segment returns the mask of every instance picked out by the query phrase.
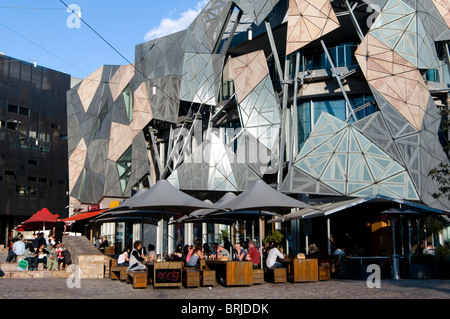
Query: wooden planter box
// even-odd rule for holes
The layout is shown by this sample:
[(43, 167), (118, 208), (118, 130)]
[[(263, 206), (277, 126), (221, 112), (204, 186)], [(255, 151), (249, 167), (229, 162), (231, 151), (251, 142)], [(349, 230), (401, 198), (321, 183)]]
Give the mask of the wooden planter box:
[(409, 264), (408, 273), (409, 280), (410, 279), (437, 279), (438, 277), (438, 269), (436, 264)]

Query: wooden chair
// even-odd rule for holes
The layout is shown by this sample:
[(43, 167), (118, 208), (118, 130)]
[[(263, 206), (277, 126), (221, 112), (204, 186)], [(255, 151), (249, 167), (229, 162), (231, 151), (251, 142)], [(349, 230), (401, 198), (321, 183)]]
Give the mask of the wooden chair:
[(323, 281), (330, 280), (331, 276), (331, 265), (327, 263), (321, 263), (323, 264), (319, 265), (319, 281)]
[(135, 288), (147, 288), (148, 279), (147, 278), (147, 272), (145, 271), (128, 271), (127, 274), (127, 283), (131, 283), (134, 289)]
[(183, 286), (184, 284), (185, 288), (198, 287), (200, 286), (200, 271), (195, 269), (183, 269)]
[(267, 271), (267, 281), (273, 283), (286, 283), (287, 281), (287, 279), (286, 268), (282, 267), (284, 268), (268, 268)]
[(262, 269), (253, 269), (253, 284), (263, 284), (265, 282), (264, 279), (264, 270)]
[(208, 286), (214, 286), (216, 282), (216, 271), (214, 270), (209, 270), (201, 269), (200, 272), (201, 287)]

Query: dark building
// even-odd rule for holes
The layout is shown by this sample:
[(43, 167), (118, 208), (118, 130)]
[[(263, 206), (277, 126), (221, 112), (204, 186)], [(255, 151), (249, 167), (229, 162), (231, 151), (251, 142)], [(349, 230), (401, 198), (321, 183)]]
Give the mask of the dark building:
[(68, 169), (66, 92), (70, 89), (70, 75), (5, 56), (0, 54), (0, 236), (0, 244), (6, 244), (8, 232), (19, 223), (28, 218), (34, 213), (45, 207), (53, 213), (65, 217), (67, 213)]

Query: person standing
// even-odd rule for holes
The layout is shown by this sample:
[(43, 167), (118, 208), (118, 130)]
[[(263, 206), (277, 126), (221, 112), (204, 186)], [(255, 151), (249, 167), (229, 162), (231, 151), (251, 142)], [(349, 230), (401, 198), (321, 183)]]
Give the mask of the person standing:
[(66, 224), (61, 219), (61, 217), (57, 217), (57, 220), (53, 229), (53, 235), (54, 233), (56, 243), (61, 243), (62, 241), (63, 236), (66, 231)]

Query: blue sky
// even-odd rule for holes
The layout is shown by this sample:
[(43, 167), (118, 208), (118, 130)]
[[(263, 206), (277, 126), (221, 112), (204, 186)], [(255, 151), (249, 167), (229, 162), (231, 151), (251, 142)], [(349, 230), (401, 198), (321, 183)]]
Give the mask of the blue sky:
[[(84, 78), (103, 65), (113, 64), (118, 65), (127, 64), (126, 60), (117, 53), (87, 26), (81, 22), (81, 28), (69, 28), (67, 24), (76, 20), (70, 18), (71, 14), (60, 0), (0, 0), (0, 52), (12, 57), (31, 62), (36, 60), (36, 64), (70, 74), (74, 77)], [(134, 50), (136, 45), (153, 38), (185, 29), (207, 2), (203, 0), (168, 0), (164, 1), (148, 0), (62, 0), (66, 5), (76, 4), (81, 10), (81, 17), (96, 31), (122, 54), (129, 62), (134, 62)]]

